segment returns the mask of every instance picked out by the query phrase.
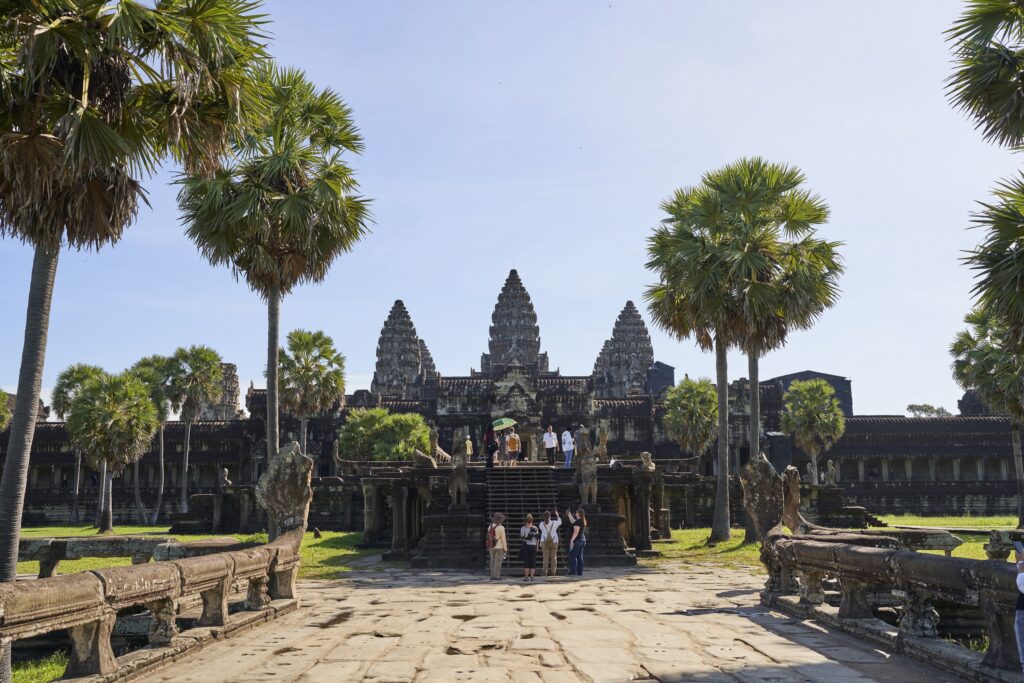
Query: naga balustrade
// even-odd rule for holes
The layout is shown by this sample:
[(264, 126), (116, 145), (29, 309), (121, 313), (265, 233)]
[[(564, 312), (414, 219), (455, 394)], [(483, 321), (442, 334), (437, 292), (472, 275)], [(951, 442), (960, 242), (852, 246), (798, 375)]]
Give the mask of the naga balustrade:
[[(934, 605), (938, 602), (979, 610), (990, 642), (981, 663), (992, 668), (1019, 671), (1021, 666), (1014, 632), (1015, 603), (1018, 594), (1013, 566), (1003, 562), (954, 558), (916, 552), (782, 537), (774, 541), (773, 546), (784, 571), (799, 578), (799, 602), (806, 606), (821, 605), (826, 597), (822, 582), (829, 576), (837, 579), (840, 595), (838, 618), (843, 619), (864, 619), (873, 618), (871, 592), (887, 592), (899, 599), (902, 606), (898, 628), (902, 636), (936, 637), (939, 617)], [(790, 591), (777, 584), (763, 594), (765, 604), (776, 604), (780, 596)]]
[(249, 611), (267, 610), (273, 600), (289, 601), (294, 607), (296, 596), (295, 588), (302, 529), (292, 529), (266, 545), (145, 564), (87, 571), (41, 579), (0, 584), (0, 641), (15, 641), (64, 629), (68, 630), (72, 646), (65, 677), (112, 673), (119, 667), (111, 647), (110, 637), (120, 612), (141, 608), (148, 610), (152, 618), (148, 634), (149, 645), (154, 648), (171, 644), (178, 635), (178, 605), (197, 595), (202, 599), (202, 612), (196, 626), (227, 626), (230, 620), (228, 602), (234, 582), (248, 582), (248, 589), (241, 609)]

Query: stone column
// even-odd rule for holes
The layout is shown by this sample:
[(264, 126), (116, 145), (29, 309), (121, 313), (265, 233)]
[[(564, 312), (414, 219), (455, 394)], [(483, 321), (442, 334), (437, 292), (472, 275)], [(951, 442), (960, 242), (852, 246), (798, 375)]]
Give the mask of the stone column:
[(29, 487), (33, 489), (38, 488), (39, 472), (39, 466), (31, 466), (30, 468)]
[(52, 487), (58, 490), (61, 486), (61, 474), (62, 470), (60, 466), (56, 465), (53, 465), (52, 470)]
[(863, 482), (865, 481), (865, 459), (861, 458), (857, 460), (858, 481)]
[(374, 542), (378, 525), (378, 503), (377, 498), (378, 492), (377, 485), (363, 481), (362, 485), (364, 504), (363, 502), (364, 526), (364, 542)]
[(637, 524), (636, 529), (637, 535), (634, 548), (639, 552), (647, 551), (652, 548), (651, 539), (651, 478), (650, 473), (638, 473), (638, 479), (635, 487), (636, 501), (636, 516)]
[(961, 462), (960, 458), (954, 458), (952, 463), (953, 465), (953, 481), (961, 481)]
[(392, 549), (396, 551), (404, 551), (408, 549), (409, 545), (408, 511), (409, 495), (409, 489), (407, 485), (395, 482), (392, 486), (392, 512), (393, 516), (392, 527)]
[(937, 481), (937, 461), (934, 457), (928, 459), (929, 473), (929, 481), (933, 482)]
[(883, 457), (881, 459), (882, 481), (890, 482), (889, 462), (887, 458)]
[(978, 481), (984, 481), (985, 477), (985, 471), (984, 458), (980, 456), (976, 458), (976, 472)]
[(1005, 458), (1001, 458), (999, 462), (1000, 462), (1000, 478), (1003, 482), (1009, 480), (1009, 473), (1007, 460)]
[(906, 458), (904, 461), (906, 479), (908, 482), (913, 480), (913, 460), (910, 458)]

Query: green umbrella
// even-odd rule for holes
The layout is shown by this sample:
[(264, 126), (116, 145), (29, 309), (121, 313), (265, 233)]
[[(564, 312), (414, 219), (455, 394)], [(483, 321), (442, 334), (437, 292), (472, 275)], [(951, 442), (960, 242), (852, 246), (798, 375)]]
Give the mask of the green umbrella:
[(517, 424), (516, 421), (510, 418), (501, 418), (496, 420), (492, 424), (493, 428), (497, 431), (505, 430), (514, 426)]

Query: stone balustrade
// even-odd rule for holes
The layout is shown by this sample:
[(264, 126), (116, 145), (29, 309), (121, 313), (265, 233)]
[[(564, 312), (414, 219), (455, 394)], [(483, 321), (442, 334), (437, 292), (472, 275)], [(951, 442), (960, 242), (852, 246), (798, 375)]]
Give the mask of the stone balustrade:
[[(15, 641), (64, 629), (68, 630), (72, 645), (66, 677), (111, 673), (119, 668), (118, 658), (113, 656), (110, 640), (118, 612), (130, 608), (146, 608), (152, 617), (148, 638), (151, 649), (171, 645), (178, 637), (178, 604), (193, 595), (202, 598), (202, 610), (197, 626), (224, 627), (237, 616), (229, 617), (228, 602), (232, 586), (237, 582), (247, 582), (248, 588), (240, 609), (250, 611), (267, 610), (274, 601), (281, 601), (275, 611), (294, 609), (296, 598), (295, 586), (302, 529), (292, 529), (266, 545), (145, 564), (96, 570), (35, 580), (0, 584), (0, 640)], [(146, 657), (134, 656), (135, 667)], [(153, 656), (159, 659), (164, 655), (154, 652)]]
[[(872, 595), (893, 595), (900, 603), (897, 640), (911, 638), (934, 639), (938, 635), (940, 616), (937, 606), (952, 606), (976, 610), (982, 618), (989, 645), (979, 664), (990, 669), (1020, 672), (1020, 665), (1013, 626), (1017, 593), (1014, 568), (1008, 563), (945, 557), (902, 550), (857, 546), (839, 543), (781, 537), (772, 543), (784, 574), (799, 578), (798, 601), (785, 596), (792, 591), (792, 583), (776, 582), (762, 594), (765, 604), (802, 608), (807, 613), (826, 602), (825, 578), (836, 578), (840, 599), (836, 618), (840, 621), (874, 620)], [(964, 652), (957, 656), (970, 658), (965, 648), (958, 648)]]

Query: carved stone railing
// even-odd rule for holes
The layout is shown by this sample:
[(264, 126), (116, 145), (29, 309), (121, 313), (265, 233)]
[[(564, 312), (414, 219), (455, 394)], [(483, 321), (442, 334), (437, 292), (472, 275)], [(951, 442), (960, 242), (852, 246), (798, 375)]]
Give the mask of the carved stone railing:
[[(849, 544), (781, 538), (774, 541), (774, 549), (785, 572), (799, 578), (799, 605), (812, 608), (825, 602), (824, 579), (836, 578), (840, 596), (838, 620), (860, 620), (873, 618), (871, 594), (890, 594), (900, 601), (898, 636), (932, 638), (938, 636), (939, 618), (936, 604), (953, 605), (977, 610), (984, 622), (984, 635), (988, 635), (989, 645), (980, 664), (994, 669), (1020, 671), (1020, 664), (1014, 631), (1015, 604), (1017, 596), (1014, 567), (1006, 563), (945, 557), (909, 551), (854, 546)], [(781, 589), (763, 594), (765, 604), (778, 605), (788, 591)]]
[[(229, 632), (235, 625), (253, 623), (246, 613), (278, 614), (297, 607), (296, 584), (300, 548), (312, 495), (309, 486), (312, 461), (300, 453), (297, 444), (290, 444), (281, 450), (262, 478), (257, 493), (273, 524), (272, 539), (268, 544), (205, 554), (200, 553), (227, 548), (223, 543), (169, 544), (153, 551), (167, 557), (177, 554), (181, 558), (38, 579), (0, 584), (0, 644), (67, 629), (72, 644), (65, 677), (116, 673), (133, 674), (151, 670), (180, 652), (210, 636), (210, 632), (190, 638), (188, 630), (179, 638), (179, 607), (195, 604), (198, 596), (203, 607), (194, 625)], [(120, 611), (149, 611), (148, 646), (115, 659), (109, 640)], [(233, 585), (244, 584), (246, 594), (229, 617), (229, 601)]]

